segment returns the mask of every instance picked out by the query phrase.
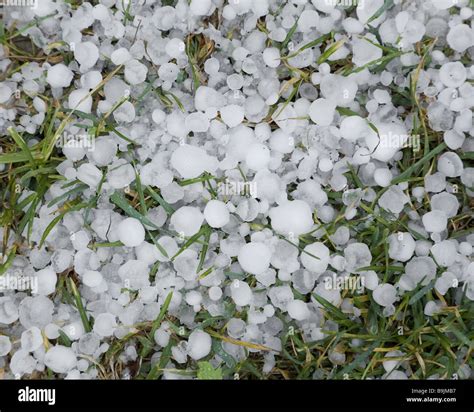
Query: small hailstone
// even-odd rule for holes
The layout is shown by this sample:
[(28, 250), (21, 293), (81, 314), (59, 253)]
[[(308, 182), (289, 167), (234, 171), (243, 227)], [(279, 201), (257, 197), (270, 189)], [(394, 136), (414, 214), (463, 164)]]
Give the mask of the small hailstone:
[(387, 187), (389, 186), (393, 176), (389, 168), (377, 168), (374, 172), (374, 179), (377, 184), (382, 187)]
[(108, 337), (112, 335), (117, 325), (115, 316), (110, 313), (101, 313), (95, 317), (94, 322), (93, 331), (98, 335), (102, 337)]
[(217, 301), (222, 297), (223, 293), (221, 289), (217, 286), (211, 286), (213, 287), (209, 288), (208, 295), (209, 293), (209, 298), (214, 301)]
[(458, 61), (456, 62), (450, 62), (443, 64), (439, 71), (439, 77), (441, 82), (447, 87), (456, 88), (462, 85), (465, 81), (467, 77), (466, 67), (460, 62)]
[(220, 111), (221, 117), (224, 123), (229, 127), (235, 127), (242, 123), (244, 116), (245, 112), (243, 107), (238, 105), (228, 105), (221, 108)]
[(166, 114), (163, 110), (159, 109), (155, 109), (152, 113), (152, 119), (156, 124), (160, 124), (164, 121), (166, 117)]
[(457, 177), (461, 175), (463, 170), (463, 163), (459, 156), (454, 152), (444, 152), (438, 159), (438, 171), (442, 173), (448, 177)]
[(188, 115), (185, 120), (185, 124), (186, 128), (194, 133), (205, 132), (209, 129), (210, 123), (208, 117), (203, 113), (199, 112), (195, 112)]
[(271, 256), (271, 252), (269, 248), (263, 243), (257, 242), (251, 242), (244, 245), (240, 250), (238, 256), (238, 261), (244, 271), (256, 275), (261, 274), (269, 268)]
[(465, 51), (469, 48), (473, 46), (474, 42), (474, 35), (471, 28), (466, 24), (459, 24), (452, 27), (446, 37), (447, 42), (449, 46), (454, 50), (461, 53)]
[(438, 210), (434, 210), (423, 215), (422, 220), (425, 230), (432, 233), (439, 233), (445, 230), (447, 226), (447, 217), (445, 212)]
[(78, 89), (73, 91), (69, 94), (68, 101), (69, 108), (80, 111), (86, 113), (91, 113), (92, 102), (92, 98), (89, 92), (89, 90), (85, 89)]
[(301, 261), (304, 267), (311, 272), (318, 274), (322, 273), (326, 270), (329, 263), (329, 250), (323, 243), (319, 242), (315, 242), (305, 247), (301, 254)]
[(66, 373), (75, 367), (77, 363), (76, 355), (72, 349), (61, 345), (57, 345), (49, 349), (46, 353), (44, 357), (44, 364), (54, 372), (57, 373)]
[(362, 117), (358, 116), (346, 116), (342, 121), (340, 125), (340, 129), (341, 137), (347, 140), (351, 141), (355, 141), (360, 138), (364, 137), (368, 131), (368, 125), (366, 121)]
[(267, 167), (271, 159), (270, 156), (270, 151), (266, 145), (260, 143), (256, 143), (251, 145), (245, 159), (246, 165), (251, 169), (257, 171), (264, 169)]
[(33, 352), (42, 346), (43, 342), (43, 337), (41, 331), (38, 327), (33, 326), (22, 333), (21, 338), (21, 348), (28, 352)]
[(361, 272), (360, 274), (363, 284), (364, 287), (372, 291), (376, 289), (379, 283), (379, 279), (377, 273), (374, 271), (367, 271), (365, 272)]
[(173, 168), (177, 170), (180, 175), (185, 179), (196, 178), (206, 171), (213, 174), (217, 168), (217, 159), (208, 155), (204, 149), (189, 145), (182, 145), (175, 150), (171, 156), (170, 162)]
[(444, 192), (437, 194), (433, 195), (430, 201), (432, 210), (439, 210), (445, 212), (446, 216), (449, 218), (455, 217), (457, 215), (459, 207), (459, 202), (456, 196), (450, 193)]
[(64, 64), (60, 63), (49, 68), (47, 74), (46, 81), (54, 88), (63, 87), (67, 87), (70, 85), (73, 78), (73, 72), (67, 67)]
[(329, 126), (332, 122), (335, 114), (336, 104), (332, 101), (322, 98), (320, 98), (311, 103), (308, 114), (313, 122), (320, 126)]
[(12, 347), (11, 341), (10, 341), (9, 337), (2, 335), (0, 335), (0, 357), (2, 356), (6, 356), (11, 351)]
[(191, 0), (190, 5), (190, 11), (192, 15), (199, 16), (208, 16), (213, 8), (212, 9), (213, 4), (211, 0)]
[(410, 233), (399, 232), (390, 235), (388, 239), (389, 245), (389, 257), (392, 259), (397, 260), (401, 262), (406, 262), (412, 257), (415, 250), (416, 244), (413, 238)]
[(88, 270), (83, 274), (82, 279), (83, 283), (87, 286), (93, 288), (100, 285), (103, 280), (103, 278), (100, 272), (91, 270)]
[(187, 352), (190, 357), (195, 360), (201, 359), (205, 357), (210, 353), (212, 344), (212, 340), (211, 336), (207, 333), (199, 329), (196, 329), (189, 335), (187, 347)]
[(444, 137), (444, 141), (448, 147), (452, 150), (456, 150), (460, 148), (463, 144), (465, 140), (465, 136), (464, 133), (460, 133), (454, 130), (447, 130), (449, 131), (445, 131), (443, 137)]
[(9, 100), (12, 95), (13, 92), (12, 92), (11, 88), (4, 84), (0, 84), (0, 104), (5, 103)]
[(454, 274), (450, 272), (444, 272), (436, 281), (434, 286), (435, 288), (440, 294), (444, 296), (450, 288), (455, 287), (458, 285), (458, 280)]
[(344, 250), (344, 256), (346, 260), (346, 270), (350, 273), (359, 273), (359, 270), (364, 267), (369, 266), (372, 260), (372, 256), (370, 250), (366, 244), (362, 243), (355, 242), (348, 245)]
[(380, 284), (373, 292), (373, 297), (376, 303), (384, 307), (393, 305), (393, 303), (397, 300), (396, 291), (395, 287), (393, 285), (385, 283), (386, 284)]
[[(273, 132), (271, 136), (269, 141), (271, 149), (277, 152), (284, 154), (291, 153), (295, 148), (294, 138), (286, 133), (282, 129), (278, 129)], [(250, 150), (249, 155), (252, 154)]]
[(230, 286), (231, 297), (235, 304), (239, 306), (245, 306), (250, 304), (252, 300), (253, 296), (252, 290), (251, 290), (249, 285), (244, 281), (234, 280)]
[(145, 237), (145, 230), (143, 226), (139, 220), (131, 217), (129, 217), (120, 222), (117, 229), (119, 240), (126, 246), (131, 247), (135, 247), (139, 245), (144, 241)]
[(287, 201), (279, 206), (270, 209), (269, 214), (271, 221), (272, 228), (278, 233), (287, 236), (297, 236), (309, 232), (313, 226), (313, 218), (311, 209), (307, 203), (301, 200), (295, 200), (291, 201)]
[(300, 300), (294, 300), (288, 303), (287, 310), (290, 317), (296, 320), (301, 321), (310, 317), (310, 312), (308, 308), (306, 303)]
[(125, 79), (129, 84), (134, 85), (140, 84), (144, 82), (146, 78), (148, 70), (147, 67), (135, 59), (133, 59), (125, 63), (125, 69), (124, 73)]
[(217, 200), (210, 200), (206, 205), (203, 213), (207, 223), (214, 228), (219, 228), (225, 226), (229, 222), (230, 216), (229, 211), (224, 202)]
[(174, 229), (178, 233), (182, 232), (186, 236), (191, 236), (197, 233), (200, 229), (204, 219), (204, 217), (199, 208), (190, 206), (184, 206), (173, 213), (170, 220), (170, 224)]
[(177, 38), (171, 38), (167, 43), (165, 47), (165, 50), (168, 55), (173, 58), (177, 58), (181, 56), (185, 51), (185, 45), (183, 41), (181, 39)]
[(435, 301), (428, 301), (425, 306), (424, 309), (424, 314), (427, 316), (433, 316), (438, 314), (441, 310), (442, 306), (438, 303)]
[(434, 258), (438, 265), (445, 267), (450, 267), (455, 263), (457, 255), (456, 245), (453, 241), (445, 240), (435, 244), (431, 248), (431, 252)]
[(266, 48), (263, 52), (263, 59), (266, 65), (272, 68), (275, 68), (279, 66), (281, 61), (280, 60), (280, 53), (279, 49), (275, 47), (270, 47), (272, 48)]
[(85, 72), (91, 68), (95, 65), (99, 57), (99, 50), (95, 44), (91, 42), (83, 42), (76, 45), (74, 50), (74, 54), (76, 61), (80, 64), (81, 68), (81, 72)]
[(36, 274), (38, 284), (38, 288), (37, 293), (41, 295), (48, 295), (55, 292), (57, 280), (57, 276), (55, 271), (50, 267), (37, 271)]
[(115, 50), (112, 53), (110, 57), (112, 62), (116, 65), (120, 65), (123, 64), (132, 59), (132, 57), (130, 53), (126, 48), (122, 47)]

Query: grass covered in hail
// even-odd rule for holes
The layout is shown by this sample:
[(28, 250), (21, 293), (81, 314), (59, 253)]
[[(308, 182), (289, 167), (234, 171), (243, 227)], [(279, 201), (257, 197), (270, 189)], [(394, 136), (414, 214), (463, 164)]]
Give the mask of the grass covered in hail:
[(23, 379), (464, 379), (473, 378), (474, 284), (473, 244), (474, 148), (472, 113), (474, 102), (473, 0), (159, 0), (146, 2), (133, 0), (42, 0), (4, 5), (0, 33), (0, 377)]

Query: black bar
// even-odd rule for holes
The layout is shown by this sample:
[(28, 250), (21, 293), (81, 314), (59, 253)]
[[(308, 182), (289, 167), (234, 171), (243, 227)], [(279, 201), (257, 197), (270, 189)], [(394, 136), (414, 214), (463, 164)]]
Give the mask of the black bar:
[[(378, 380), (364, 381), (199, 381), (74, 381), (13, 380), (0, 382), (0, 411), (18, 410), (95, 409), (119, 409), (142, 410), (148, 408), (156, 410), (237, 409), (241, 410), (256, 409), (319, 410), (323, 409), (334, 410), (340, 408), (352, 411), (358, 409), (399, 410), (403, 409), (430, 410), (464, 410), (472, 412), (474, 404), (474, 382), (465, 380), (383, 381)], [(45, 402), (20, 402), (18, 398), (20, 389), (33, 389), (55, 389), (55, 405), (49, 405)], [(408, 398), (420, 398), (422, 401), (409, 401)], [(436, 401), (426, 399), (438, 398)]]

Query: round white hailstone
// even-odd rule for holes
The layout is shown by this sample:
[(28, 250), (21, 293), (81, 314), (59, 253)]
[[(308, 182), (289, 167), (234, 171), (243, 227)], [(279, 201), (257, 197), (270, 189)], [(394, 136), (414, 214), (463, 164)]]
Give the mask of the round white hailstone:
[(113, 112), (113, 116), (116, 121), (119, 122), (129, 123), (133, 121), (135, 118), (136, 114), (134, 105), (130, 102), (129, 101), (125, 101)]
[(155, 331), (154, 338), (155, 342), (159, 345), (163, 347), (165, 347), (168, 345), (170, 337), (170, 333), (165, 330), (161, 328), (160, 328)]
[(66, 373), (75, 367), (77, 363), (76, 355), (72, 349), (61, 345), (57, 345), (49, 349), (46, 353), (44, 357), (44, 364), (54, 372), (57, 373)]
[(393, 176), (389, 168), (377, 168), (374, 172), (374, 179), (376, 183), (376, 184), (382, 187), (387, 187), (389, 186)]
[(398, 232), (390, 235), (388, 239), (389, 245), (389, 257), (392, 259), (397, 260), (401, 262), (405, 262), (412, 258), (416, 245), (416, 243), (410, 233), (404, 232)]
[(186, 236), (191, 236), (197, 233), (200, 229), (204, 219), (204, 216), (201, 212), (199, 208), (195, 207), (188, 206), (184, 206), (174, 212), (170, 219), (170, 223), (176, 232), (181, 233), (181, 232)]
[(209, 290), (208, 292), (210, 300), (217, 301), (222, 297), (223, 293), (221, 289), (217, 286), (212, 286)]
[(248, 305), (252, 302), (253, 294), (251, 290), (249, 285), (244, 281), (235, 280), (231, 283), (230, 288), (231, 296), (236, 305), (240, 306), (244, 306)]
[(93, 330), (96, 334), (102, 337), (107, 337), (112, 336), (117, 325), (115, 316), (110, 313), (101, 313), (95, 317), (94, 323)]
[(471, 28), (466, 24), (459, 24), (450, 28), (450, 30), (446, 37), (447, 42), (449, 46), (454, 50), (461, 53), (465, 51), (469, 48), (473, 46), (474, 42), (474, 35)]
[(445, 230), (447, 226), (447, 217), (445, 212), (438, 210), (434, 210), (423, 215), (422, 220), (425, 230), (429, 232), (435, 233), (439, 233)]
[(304, 267), (308, 270), (314, 273), (319, 274), (323, 273), (327, 269), (329, 262), (329, 250), (322, 242), (316, 242), (306, 246), (301, 254), (301, 261)]
[(128, 61), (125, 65), (124, 75), (125, 79), (129, 84), (134, 85), (140, 84), (144, 82), (146, 78), (148, 70), (147, 67), (135, 59), (131, 59), (133, 60)]
[(40, 270), (36, 274), (38, 284), (37, 294), (45, 296), (55, 292), (56, 288), (57, 278), (56, 272), (50, 267)]
[(463, 162), (457, 154), (453, 152), (446, 152), (441, 155), (438, 160), (438, 171), (442, 173), (448, 177), (457, 177), (461, 175), (463, 171)]
[(455, 287), (457, 287), (459, 282), (457, 278), (453, 273), (449, 272), (444, 272), (436, 281), (434, 286), (437, 291), (442, 295), (444, 296), (450, 288)]
[(272, 68), (275, 68), (279, 66), (281, 62), (280, 57), (280, 53), (279, 49), (275, 47), (270, 47), (272, 48), (266, 48), (263, 52), (263, 59), (266, 65)]
[(456, 245), (453, 241), (449, 240), (445, 240), (435, 244), (431, 248), (431, 252), (435, 260), (439, 266), (448, 267), (452, 266), (455, 262), (457, 257), (457, 250)]
[(385, 283), (386, 284), (381, 284), (377, 286), (377, 287), (373, 292), (373, 298), (375, 302), (384, 307), (393, 305), (393, 304), (397, 299), (397, 293), (395, 288), (393, 285)]
[(189, 179), (199, 177), (204, 172), (214, 173), (218, 166), (218, 162), (216, 158), (208, 155), (204, 149), (189, 145), (182, 145), (175, 150), (171, 156), (170, 161), (171, 166), (178, 171), (179, 174), (185, 179)]
[(195, 329), (189, 336), (187, 346), (187, 352), (190, 357), (195, 360), (201, 359), (205, 357), (210, 353), (212, 344), (212, 340), (211, 336), (207, 333), (199, 329)]
[(238, 261), (240, 265), (245, 272), (250, 273), (256, 275), (260, 274), (266, 271), (269, 267), (272, 253), (268, 247), (264, 243), (256, 242), (251, 242), (244, 245), (240, 250), (238, 254)]
[(100, 272), (91, 270), (86, 270), (82, 277), (82, 279), (83, 283), (87, 286), (93, 288), (100, 285), (101, 284), (103, 280), (103, 276)]
[(294, 137), (286, 133), (281, 129), (277, 129), (272, 133), (269, 141), (270, 147), (273, 151), (284, 154), (291, 153), (295, 148)]
[(0, 85), (0, 104), (3, 103), (7, 102), (10, 98), (13, 92), (12, 91), (7, 85), (1, 84)]
[(60, 63), (49, 68), (47, 74), (46, 81), (50, 84), (52, 88), (67, 87), (70, 85), (73, 78), (73, 72), (67, 67), (64, 64)]
[(211, 10), (212, 5), (213, 5), (211, 0), (191, 0), (190, 6), (190, 11), (192, 15), (197, 16), (208, 16)]
[(457, 61), (455, 62), (450, 62), (443, 64), (439, 71), (439, 78), (442, 83), (446, 86), (452, 88), (456, 88), (462, 85), (465, 81), (467, 77), (467, 72), (465, 66), (461, 62)]
[(311, 209), (305, 201), (299, 200), (295, 200), (291, 201), (288, 201), (276, 207), (270, 208), (269, 215), (272, 227), (277, 233), (287, 236), (297, 236), (309, 232), (312, 228), (314, 223)]
[(95, 19), (100, 21), (107, 20), (109, 17), (109, 13), (108, 9), (105, 5), (101, 4), (98, 4), (93, 7), (92, 14)]
[(367, 123), (362, 117), (358, 116), (348, 116), (343, 119), (341, 123), (340, 128), (341, 137), (347, 140), (352, 141), (356, 141), (357, 139), (365, 137), (368, 132), (368, 127), (369, 127)]
[(465, 136), (464, 133), (460, 133), (454, 130), (449, 130), (445, 132), (444, 133), (444, 141), (448, 147), (452, 150), (456, 150), (460, 148), (463, 144), (465, 140)]
[(10, 352), (12, 348), (12, 345), (10, 340), (9, 337), (2, 335), (0, 335), (0, 357), (8, 355)]
[(392, 159), (397, 152), (404, 146), (409, 137), (408, 133), (404, 125), (391, 122), (393, 123), (380, 123), (375, 125), (378, 131), (378, 134), (371, 130), (366, 136), (366, 142), (369, 150), (372, 154), (372, 158), (379, 160), (383, 162), (387, 162)]
[(198, 291), (192, 290), (187, 293), (185, 297), (185, 300), (187, 304), (192, 306), (200, 304), (202, 301), (202, 296)]
[(185, 124), (186, 128), (194, 133), (205, 132), (209, 129), (210, 124), (209, 119), (204, 113), (200, 112), (195, 112), (188, 115), (185, 120)]
[(163, 110), (159, 109), (155, 109), (152, 113), (152, 119), (156, 124), (160, 124), (161, 123), (165, 120), (166, 116), (166, 114)]
[(204, 217), (209, 225), (214, 228), (220, 228), (224, 226), (228, 223), (230, 218), (230, 214), (224, 202), (217, 200), (210, 200), (206, 205), (204, 212)]
[(270, 151), (265, 144), (257, 143), (253, 143), (250, 147), (245, 159), (247, 165), (251, 170), (258, 171), (267, 168), (270, 161)]
[(95, 44), (91, 42), (83, 42), (76, 45), (74, 51), (74, 56), (76, 60), (81, 66), (81, 72), (85, 72), (91, 68), (95, 65), (99, 57), (99, 50)]
[(123, 64), (132, 59), (132, 56), (128, 50), (128, 49), (122, 47), (113, 51), (111, 55), (111, 60), (115, 65), (119, 65)]
[(323, 126), (329, 126), (332, 122), (335, 114), (336, 104), (332, 101), (323, 98), (319, 98), (312, 102), (309, 108), (308, 114), (312, 121), (318, 125)]
[(338, 106), (347, 107), (351, 105), (354, 99), (358, 89), (357, 82), (353, 78), (345, 77), (341, 75), (327, 74), (321, 79), (320, 88), (322, 96), (327, 99), (334, 102)]
[(177, 58), (182, 55), (185, 51), (185, 45), (183, 41), (181, 39), (177, 38), (171, 38), (167, 43), (165, 47), (165, 50), (168, 55), (173, 58)]
[(112, 138), (104, 136), (94, 141), (94, 149), (91, 153), (91, 159), (99, 166), (105, 166), (111, 163), (117, 152), (117, 145)]
[(91, 95), (89, 95), (89, 90), (85, 89), (79, 89), (72, 91), (69, 95), (68, 100), (68, 104), (70, 109), (77, 110), (86, 113), (91, 113), (92, 103), (93, 101)]
[(82, 87), (89, 90), (94, 89), (102, 80), (102, 75), (100, 71), (90, 71), (81, 76), (80, 82)]
[(245, 110), (242, 106), (236, 105), (228, 105), (221, 108), (220, 111), (221, 117), (224, 123), (230, 128), (235, 127), (242, 123), (244, 119)]
[(300, 321), (302, 321), (310, 317), (310, 312), (308, 308), (306, 303), (300, 300), (294, 300), (288, 303), (287, 308), (288, 313), (291, 318)]
[(34, 326), (22, 332), (21, 339), (21, 348), (28, 352), (32, 352), (38, 349), (42, 346), (43, 342), (43, 337), (41, 331), (38, 327)]
[(459, 208), (459, 202), (455, 195), (445, 192), (443, 192), (432, 196), (431, 201), (431, 210), (440, 210), (444, 212), (448, 218), (452, 218), (452, 217), (456, 216)]
[(117, 227), (117, 231), (119, 239), (125, 246), (130, 247), (135, 247), (141, 244), (145, 239), (145, 230), (143, 226), (139, 220), (135, 218), (130, 217), (121, 221)]
[(318, 168), (323, 172), (328, 172), (333, 169), (333, 164), (329, 157), (324, 157), (319, 160)]
[(268, 304), (264, 306), (263, 311), (266, 317), (272, 317), (275, 313), (275, 308), (270, 304)]
[[(225, 99), (219, 92), (214, 89), (210, 87), (204, 86), (200, 86), (196, 91), (195, 96), (194, 103), (196, 110), (200, 111), (205, 112), (208, 107), (212, 107), (219, 108), (225, 104)], [(208, 59), (207, 61), (211, 60), (212, 61), (217, 60)], [(217, 63), (218, 66), (218, 60)]]
[(374, 271), (368, 271), (366, 272), (361, 272), (361, 274), (360, 275), (363, 283), (362, 283), (364, 287), (370, 290), (375, 290), (379, 283), (379, 279), (377, 273)]

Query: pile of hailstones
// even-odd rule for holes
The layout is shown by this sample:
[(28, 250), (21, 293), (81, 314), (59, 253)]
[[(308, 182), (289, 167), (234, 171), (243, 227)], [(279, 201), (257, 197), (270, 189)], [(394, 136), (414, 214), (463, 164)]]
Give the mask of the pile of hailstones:
[[(179, 0), (172, 6), (156, 1), (134, 1), (126, 12), (122, 0), (103, 0), (96, 6), (86, 2), (74, 9), (64, 1), (42, 0), (36, 9), (9, 8), (5, 26), (38, 23), (24, 32), (47, 55), (69, 44), (72, 58), (68, 63), (28, 62), (0, 83), (0, 125), (3, 134), (12, 125), (33, 145), (53, 98), (65, 107), (101, 118), (111, 112), (118, 132), (97, 138), (94, 147), (65, 144), (57, 171), (64, 178), (50, 187), (35, 217), (30, 241), (36, 246), (61, 203), (48, 207), (48, 203), (71, 188), (64, 183), (79, 181), (88, 187), (79, 194), (86, 203), (99, 193), (96, 208), (68, 212), (50, 233), (43, 247), (22, 247), (7, 274), (31, 279), (34, 290), (3, 290), (0, 300), (0, 365), (8, 377), (26, 377), (49, 369), (66, 378), (98, 378), (97, 366), (113, 340), (125, 337), (138, 323), (154, 321), (171, 290), (173, 294), (167, 313), (191, 334), (173, 345), (167, 369), (185, 368), (189, 360), (209, 359), (216, 366), (224, 360), (212, 350), (212, 337), (201, 327), (196, 315), (227, 316), (227, 336), (274, 349), (263, 353), (265, 374), (273, 370), (286, 323), (296, 325), (306, 341), (321, 341), (340, 326), (326, 319), (315, 294), (324, 298), (357, 322), (361, 311), (325, 278), (356, 276), (385, 317), (392, 316), (404, 294), (430, 284), (442, 296), (450, 290), (454, 305), (474, 299), (473, 235), (449, 239), (448, 220), (463, 212), (457, 192), (473, 197), (474, 169), (461, 160), (460, 153), (474, 150), (472, 117), (474, 66), (461, 63), (473, 59), (474, 34), (468, 0), (399, 1), (369, 24), (369, 20), (383, 4), (383, 0), (364, 1), (348, 15), (343, 7), (321, 0), (228, 0)], [(413, 126), (413, 116), (394, 104), (391, 88), (410, 88), (410, 75), (421, 60), (414, 45), (425, 37), (436, 38), (429, 63), (419, 73), (415, 92), (425, 100), (429, 127), (442, 135), (447, 148), (435, 158), (435, 167), (420, 182), (390, 184), (400, 172), (397, 165)], [(388, 257), (405, 271), (384, 282), (374, 270), (359, 270), (372, 264), (371, 249), (356, 239), (351, 221), (365, 215), (360, 202), (372, 202), (381, 189), (384, 193), (376, 202), (375, 213), (391, 221), (407, 214), (406, 231), (388, 235)], [(109, 200), (113, 192), (128, 193), (139, 175), (142, 185), (152, 187), (175, 211), (156, 206), (146, 213), (147, 225), (126, 215)], [(86, 333), (76, 307), (62, 302), (56, 290), (60, 273), (75, 270), (79, 291), (94, 328)], [(205, 36), (216, 45), (200, 72), (201, 84), (195, 91), (184, 40), (192, 33)], [(327, 61), (315, 64), (326, 46), (318, 45), (286, 58), (278, 49), (294, 26), (290, 51), (334, 30), (334, 41), (345, 41)], [(195, 243), (171, 260), (187, 239), (206, 225), (212, 230), (202, 270), (213, 268), (204, 278), (197, 275), (202, 244)], [(384, 44), (404, 52), (377, 74), (363, 67), (383, 54), (370, 26), (378, 32)], [(164, 347), (175, 341), (167, 320), (155, 332), (152, 363), (159, 361)], [(199, 178), (204, 173), (232, 183), (215, 195), (207, 184), (179, 185), (179, 180)], [(409, 372), (389, 357), (404, 354), (391, 351), (383, 363), (388, 378), (408, 378)], [(180, 100), (184, 108), (165, 106), (155, 93), (144, 93), (149, 84)], [(331, 62), (346, 59), (361, 70), (347, 76), (331, 73)], [(92, 121), (75, 115), (63, 133), (78, 137)], [(301, 84), (295, 100), (285, 104), (293, 89), (287, 66), (295, 77), (302, 70), (311, 73)], [(239, 361), (255, 350), (224, 342), (223, 350)], [(446, 303), (435, 297), (423, 302), (426, 317), (436, 316)], [(133, 340), (126, 343), (119, 360), (126, 364), (138, 358)], [(352, 167), (365, 189), (351, 189), (346, 175)], [(297, 236), (311, 232), (314, 241), (299, 251)], [(346, 355), (333, 351), (328, 356), (333, 365), (344, 364)], [(320, 226), (338, 218), (337, 229), (328, 235)], [(327, 193), (342, 194), (342, 204), (333, 207)], [(11, 62), (1, 46), (1, 70), (7, 70)], [(61, 330), (73, 344), (69, 347), (57, 343)], [(95, 248), (90, 245), (119, 241), (124, 245)], [(251, 196), (234, 188), (247, 184), (254, 190)], [(7, 249), (25, 234), (10, 234)], [(208, 18), (218, 9), (218, 29)], [(340, 107), (361, 115), (341, 115)], [(429, 200), (429, 212), (417, 212)], [(176, 378), (180, 375), (167, 371), (164, 378)], [(106, 79), (100, 95), (94, 90)], [(150, 281), (150, 267), (159, 267)], [(157, 248), (148, 234), (156, 233)], [(470, 376), (469, 367), (464, 366), (463, 376)], [(106, 78), (117, 67), (119, 74)], [(25, 189), (20, 200), (32, 193)], [(262, 21), (267, 30), (256, 27)]]

